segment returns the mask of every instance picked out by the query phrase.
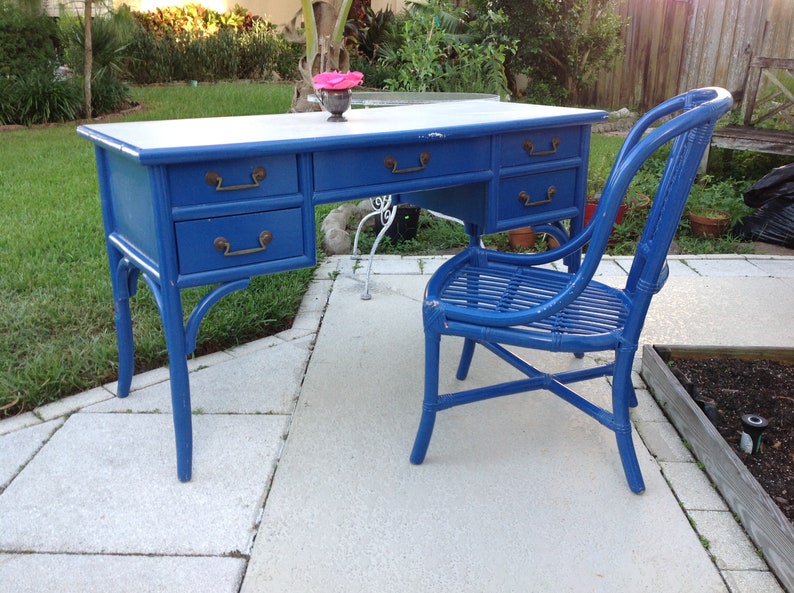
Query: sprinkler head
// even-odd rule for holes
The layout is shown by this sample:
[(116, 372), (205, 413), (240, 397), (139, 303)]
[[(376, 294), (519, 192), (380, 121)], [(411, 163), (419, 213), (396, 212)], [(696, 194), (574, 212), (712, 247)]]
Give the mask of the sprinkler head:
[(768, 421), (764, 418), (756, 414), (746, 414), (741, 417), (742, 425), (742, 432), (740, 442), (740, 449), (746, 453), (755, 454), (760, 453), (763, 433), (768, 426)]

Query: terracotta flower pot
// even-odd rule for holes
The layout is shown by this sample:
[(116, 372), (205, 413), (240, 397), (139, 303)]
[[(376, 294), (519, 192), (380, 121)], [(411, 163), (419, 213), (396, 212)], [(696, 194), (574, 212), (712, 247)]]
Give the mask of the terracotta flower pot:
[(724, 233), (730, 221), (730, 217), (727, 212), (719, 211), (712, 211), (705, 213), (697, 213), (689, 212), (690, 227), (692, 235), (697, 238), (702, 238), (711, 239), (719, 237)]
[[(621, 224), (627, 210), (625, 202), (620, 204), (610, 236), (609, 245), (612, 246), (616, 243), (614, 225)], [(587, 201), (585, 205), (583, 225), (587, 226), (593, 217), (598, 205), (598, 201)]]
[(535, 231), (530, 227), (521, 227), (523, 228), (513, 229), (508, 231), (508, 237), (510, 248), (517, 251), (520, 250), (525, 250), (534, 247), (537, 237)]
[[(584, 226), (587, 226), (592, 218), (598, 205), (598, 201), (588, 201), (585, 203), (584, 220)], [(627, 207), (625, 203), (620, 204), (615, 220), (615, 224), (619, 224), (622, 223)]]

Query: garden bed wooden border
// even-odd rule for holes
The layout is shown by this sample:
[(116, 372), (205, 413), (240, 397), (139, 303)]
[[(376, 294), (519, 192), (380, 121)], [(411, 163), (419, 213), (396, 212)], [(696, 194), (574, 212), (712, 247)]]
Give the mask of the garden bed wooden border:
[(653, 395), (683, 439), (687, 441), (693, 453), (701, 463), (732, 511), (736, 514), (754, 543), (763, 553), (767, 564), (788, 591), (794, 593), (794, 527), (694, 402), (669, 369), (668, 360), (677, 358), (736, 358), (748, 360), (764, 359), (788, 362), (794, 362), (794, 349), (782, 348), (745, 348), (649, 345), (643, 346), (642, 377)]

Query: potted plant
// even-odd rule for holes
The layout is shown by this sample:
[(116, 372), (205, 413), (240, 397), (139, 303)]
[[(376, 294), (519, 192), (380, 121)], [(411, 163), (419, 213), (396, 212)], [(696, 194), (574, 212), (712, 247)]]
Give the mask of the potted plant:
[(508, 241), (511, 248), (515, 251), (521, 251), (535, 247), (537, 236), (535, 232), (530, 226), (514, 229), (508, 230)]
[(692, 235), (698, 238), (714, 239), (721, 236), (725, 231), (738, 223), (750, 210), (744, 203), (735, 181), (729, 180), (717, 181), (710, 175), (704, 175), (692, 188), (687, 206), (687, 214)]

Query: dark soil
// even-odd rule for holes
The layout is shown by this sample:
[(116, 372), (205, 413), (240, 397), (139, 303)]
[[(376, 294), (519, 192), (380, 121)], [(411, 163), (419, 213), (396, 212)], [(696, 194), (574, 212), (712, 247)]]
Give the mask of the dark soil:
[[(706, 412), (722, 436), (751, 473), (794, 525), (794, 366), (766, 360), (746, 360), (715, 358), (699, 360), (674, 358), (671, 365), (682, 384)], [(749, 454), (742, 451), (739, 446), (742, 429), (741, 417), (746, 414), (760, 415), (770, 423), (763, 434), (762, 449), (759, 454)]]

